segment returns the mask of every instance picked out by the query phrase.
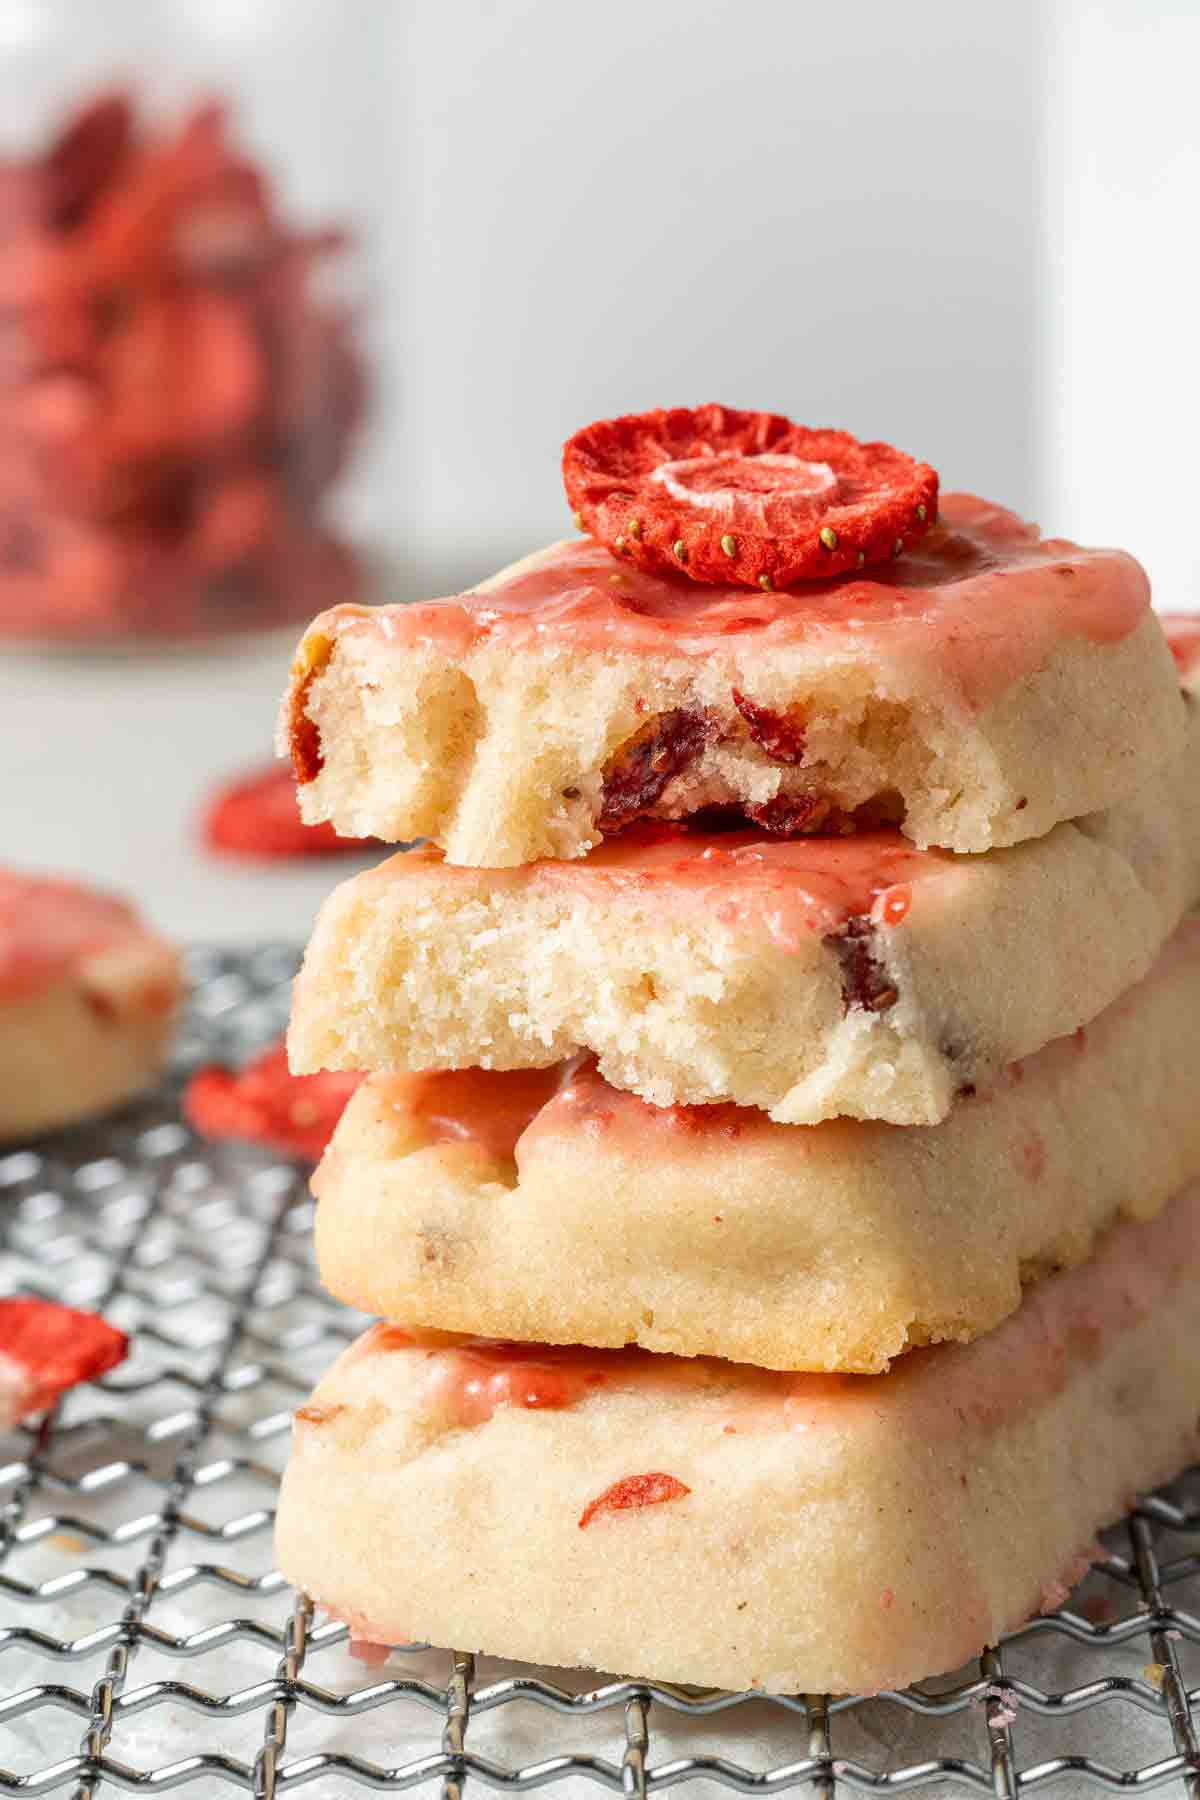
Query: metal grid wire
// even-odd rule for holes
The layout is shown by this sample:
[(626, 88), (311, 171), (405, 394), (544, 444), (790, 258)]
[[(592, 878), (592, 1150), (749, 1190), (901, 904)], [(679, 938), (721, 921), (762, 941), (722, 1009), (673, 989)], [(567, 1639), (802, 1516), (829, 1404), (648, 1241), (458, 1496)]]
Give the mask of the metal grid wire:
[(311, 1261), (305, 1172), (256, 1151), (200, 1144), (178, 1120), (178, 1082), (198, 1061), (239, 1059), (282, 1027), (295, 954), (277, 946), (240, 954), (194, 953), (195, 990), (171, 1077), (158, 1097), (121, 1119), (0, 1158), (3, 1286), (100, 1308), (137, 1334), (133, 1359), (96, 1386), (70, 1395), (54, 1417), (0, 1445), (0, 1795), (242, 1789), (264, 1798), (302, 1788), (319, 1795), (419, 1790), (459, 1799), (468, 1783), (509, 1791), (598, 1785), (630, 1796), (688, 1783), (692, 1792), (894, 1792), (933, 1788), (998, 1794), (1164, 1790), (1200, 1800), (1196, 1709), (1200, 1690), (1200, 1471), (1142, 1505), (1112, 1534), (1087, 1580), (1060, 1612), (1038, 1620), (955, 1678), (869, 1699), (727, 1695), (488, 1662), (460, 1652), (402, 1651), (374, 1670), (347, 1655), (347, 1634), (286, 1588), (271, 1564), (271, 1510), (293, 1405), (363, 1321), (322, 1294)]

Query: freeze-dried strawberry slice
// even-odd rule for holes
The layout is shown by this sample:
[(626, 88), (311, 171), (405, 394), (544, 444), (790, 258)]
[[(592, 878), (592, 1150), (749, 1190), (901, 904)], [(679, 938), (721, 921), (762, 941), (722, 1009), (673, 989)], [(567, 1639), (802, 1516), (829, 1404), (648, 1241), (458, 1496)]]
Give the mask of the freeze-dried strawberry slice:
[(329, 823), (306, 825), (299, 816), (294, 773), (287, 765), (272, 765), (220, 787), (208, 802), (202, 820), (202, 837), (209, 848), (258, 860), (279, 860), (362, 850), (378, 840), (340, 837)]
[(345, 1107), (361, 1080), (362, 1074), (325, 1071), (313, 1075), (293, 1076), (288, 1067), (285, 1047), (281, 1042), (267, 1050), (237, 1074), (216, 1065), (194, 1074), (184, 1095), (184, 1112), (191, 1126), (203, 1136), (257, 1141), (286, 1155), (316, 1162), (320, 1158)]
[(580, 1530), (586, 1528), (598, 1515), (608, 1512), (637, 1509), (682, 1498), (691, 1492), (690, 1488), (669, 1473), (652, 1472), (623, 1478), (617, 1481), (587, 1504), (578, 1522)]
[(892, 559), (936, 520), (938, 480), (935, 470), (884, 443), (862, 443), (843, 431), (801, 427), (779, 414), (744, 412), (712, 404), (694, 409), (676, 408), (592, 423), (564, 445), (563, 474), (568, 498), (583, 527), (611, 552), (646, 569), (682, 571), (697, 582), (771, 589), (835, 575)]
[(51, 1406), (68, 1388), (96, 1378), (122, 1361), (129, 1349), (126, 1335), (96, 1315), (37, 1298), (16, 1297), (0, 1300), (0, 1423), (10, 1424), (25, 1416)]

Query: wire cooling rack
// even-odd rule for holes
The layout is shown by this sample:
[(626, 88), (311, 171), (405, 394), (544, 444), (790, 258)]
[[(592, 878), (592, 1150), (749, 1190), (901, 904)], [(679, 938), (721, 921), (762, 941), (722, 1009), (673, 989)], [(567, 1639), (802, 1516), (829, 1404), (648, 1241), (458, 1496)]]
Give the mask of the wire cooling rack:
[(1, 1285), (102, 1309), (136, 1335), (132, 1360), (96, 1386), (74, 1392), (44, 1425), (0, 1441), (0, 1446), (0, 1795), (248, 1791), (264, 1800), (297, 1789), (326, 1796), (411, 1790), (460, 1799), (465, 1786), (565, 1794), (601, 1787), (633, 1796), (686, 1783), (690, 1795), (944, 1791), (1051, 1795), (1160, 1790), (1200, 1800), (1196, 1719), (1200, 1665), (1200, 1471), (1140, 1506), (1106, 1538), (1105, 1553), (1061, 1612), (1039, 1619), (956, 1677), (873, 1698), (734, 1696), (500, 1663), (452, 1651), (404, 1650), (376, 1669), (354, 1660), (343, 1626), (320, 1621), (271, 1567), (271, 1511), (293, 1406), (363, 1321), (321, 1292), (311, 1260), (305, 1171), (250, 1150), (201, 1144), (178, 1119), (178, 1087), (187, 1070), (208, 1059), (238, 1060), (282, 1028), (296, 956), (274, 946), (243, 954), (193, 953), (194, 993), (171, 1077), (154, 1100), (108, 1124), (0, 1157)]

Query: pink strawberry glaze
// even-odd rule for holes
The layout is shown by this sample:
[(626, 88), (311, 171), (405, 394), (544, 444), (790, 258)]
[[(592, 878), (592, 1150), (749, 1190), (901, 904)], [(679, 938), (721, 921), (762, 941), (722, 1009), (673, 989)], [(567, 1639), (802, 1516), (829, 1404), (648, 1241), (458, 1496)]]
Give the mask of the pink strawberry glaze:
[[(652, 822), (632, 826), (606, 839), (577, 861), (544, 860), (511, 870), (488, 871), (489, 884), (507, 891), (565, 890), (578, 902), (608, 905), (622, 896), (651, 899), (656, 908), (678, 901), (713, 914), (727, 925), (764, 932), (780, 949), (795, 951), (812, 939), (841, 931), (850, 918), (871, 912), (878, 922), (893, 927), (901, 923), (912, 903), (911, 883), (954, 880), (961, 874), (961, 861), (946, 852), (918, 850), (895, 829), (834, 837), (773, 838), (754, 830), (708, 834), (665, 823)], [(375, 881), (403, 880), (437, 866), (440, 880), (478, 880), (478, 871), (446, 865), (437, 849), (429, 848), (395, 855), (372, 874)]]
[(637, 1349), (617, 1350), (496, 1340), (379, 1324), (358, 1341), (342, 1360), (358, 1361), (383, 1354), (409, 1353), (421, 1356), (430, 1368), (424, 1393), (425, 1409), (462, 1427), (485, 1423), (502, 1406), (531, 1410), (559, 1410), (577, 1404), (602, 1387), (621, 1391), (634, 1387), (667, 1394), (684, 1390), (728, 1390), (732, 1377), (745, 1392), (757, 1391), (760, 1374), (763, 1384), (759, 1399), (767, 1398), (778, 1388), (778, 1375), (711, 1359), (652, 1355)]
[(563, 1078), (564, 1064), (545, 1069), (494, 1071), (467, 1069), (386, 1077), (389, 1098), (428, 1144), (469, 1144), (494, 1160), (511, 1159), (517, 1142), (531, 1120), (554, 1096)]
[(142, 940), (146, 935), (133, 908), (127, 902), (64, 880), (26, 875), (10, 869), (0, 869), (0, 999), (14, 1000), (26, 997), (62, 978), (83, 959), (116, 946)]
[(1020, 677), (1039, 668), (1061, 640), (1082, 637), (1103, 645), (1119, 641), (1134, 629), (1149, 606), (1149, 584), (1138, 562), (1121, 551), (1082, 548), (1062, 539), (1045, 539), (1011, 512), (970, 495), (949, 495), (942, 498), (939, 525), (889, 566), (777, 593), (709, 586), (632, 569), (591, 541), (570, 541), (484, 587), (450, 599), (369, 609), (344, 605), (321, 616), (311, 629), (326, 638), (364, 634), (399, 653), (426, 644), (457, 658), (483, 642), (514, 649), (548, 644), (656, 656), (668, 651), (702, 657), (749, 640), (760, 654), (806, 638), (829, 657), (882, 658), (935, 668), (968, 708), (983, 708)]

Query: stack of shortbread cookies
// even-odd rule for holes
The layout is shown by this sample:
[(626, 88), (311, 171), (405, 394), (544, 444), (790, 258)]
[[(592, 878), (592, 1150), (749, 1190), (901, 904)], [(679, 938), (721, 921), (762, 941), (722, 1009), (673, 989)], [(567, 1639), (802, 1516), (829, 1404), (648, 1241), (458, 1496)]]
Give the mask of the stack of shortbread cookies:
[[(754, 483), (794, 480), (792, 524), (838, 463), (722, 446), (691, 518), (692, 457), (659, 457), (649, 476), (679, 510), (663, 526), (626, 470), (582, 536), (447, 601), (324, 614), (301, 643), (286, 718), (305, 814), (348, 834), (428, 841), (337, 888), (320, 915), (294, 998), (292, 1067), (368, 1070), (315, 1176), (319, 1272), (334, 1295), (385, 1320), (344, 1353), (300, 1412), (277, 1525), (282, 1568), (363, 1640), (439, 1644), (721, 1687), (798, 1691), (882, 1689), (952, 1667), (1063, 1594), (1102, 1524), (1196, 1453), (1200, 1384), (1200, 917), (1200, 720), (1194, 652), (1172, 655), (1136, 561), (1041, 536), (1005, 510), (962, 495), (922, 500), (895, 557), (776, 585), (754, 544), (754, 584), (693, 579), (716, 492), (720, 547), (772, 520)], [(845, 543), (843, 514), (816, 508), (813, 541)], [(674, 573), (640, 552), (651, 539), (681, 553)]]

